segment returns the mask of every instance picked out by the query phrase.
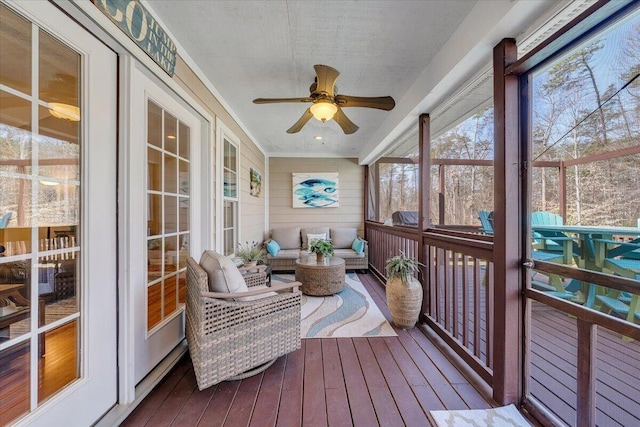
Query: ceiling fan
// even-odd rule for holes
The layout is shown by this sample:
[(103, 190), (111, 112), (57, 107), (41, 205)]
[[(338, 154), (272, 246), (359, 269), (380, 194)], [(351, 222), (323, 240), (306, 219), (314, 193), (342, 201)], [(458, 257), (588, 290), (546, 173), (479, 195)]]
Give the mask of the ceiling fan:
[(252, 101), (257, 104), (299, 102), (309, 102), (313, 103), (293, 126), (285, 132), (290, 133), (297, 133), (313, 117), (323, 122), (334, 119), (346, 134), (352, 134), (360, 128), (350, 120), (343, 112), (341, 108), (352, 107), (374, 108), (388, 111), (394, 108), (395, 102), (391, 96), (379, 97), (359, 97), (336, 94), (337, 88), (335, 82), (340, 73), (330, 66), (322, 65), (314, 65), (316, 76), (315, 80), (310, 87), (310, 93), (309, 97), (293, 98), (257, 98)]

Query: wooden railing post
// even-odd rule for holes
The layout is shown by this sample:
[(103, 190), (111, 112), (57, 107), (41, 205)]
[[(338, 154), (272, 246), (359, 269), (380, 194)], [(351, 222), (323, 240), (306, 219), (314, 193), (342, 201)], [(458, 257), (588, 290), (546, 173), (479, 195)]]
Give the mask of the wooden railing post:
[(596, 360), (597, 338), (597, 326), (592, 323), (577, 319), (577, 398), (576, 413), (577, 417), (576, 424), (579, 427), (591, 427), (596, 425)]
[(419, 221), (417, 229), (418, 236), (418, 260), (426, 266), (421, 269), (422, 273), (420, 279), (423, 290), (423, 296), (420, 320), (422, 323), (426, 321), (425, 313), (429, 312), (429, 298), (428, 298), (430, 286), (429, 281), (430, 274), (428, 258), (428, 251), (423, 242), (422, 233), (430, 227), (430, 193), (431, 189), (430, 182), (430, 117), (427, 113), (419, 116), (419, 167), (420, 187), (418, 193), (418, 197)]
[(560, 217), (567, 219), (567, 211), (566, 206), (567, 208), (566, 191), (566, 167), (563, 160), (560, 160), (559, 171), (559, 185), (558, 194), (560, 209)]
[(522, 363), (521, 354), (522, 344), (521, 269), (520, 264), (522, 248), (521, 241), (521, 168), (519, 128), (519, 91), (518, 77), (513, 75), (505, 75), (505, 68), (517, 60), (517, 47), (514, 39), (504, 39), (494, 48), (493, 55), (494, 81), (494, 221), (494, 307), (493, 374), (493, 396), (495, 401), (502, 405), (519, 402), (522, 395)]

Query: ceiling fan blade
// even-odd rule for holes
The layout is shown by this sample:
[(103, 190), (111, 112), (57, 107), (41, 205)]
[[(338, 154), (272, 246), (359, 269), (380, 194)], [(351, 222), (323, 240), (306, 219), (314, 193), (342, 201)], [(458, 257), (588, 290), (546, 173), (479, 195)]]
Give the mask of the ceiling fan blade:
[(302, 98), (258, 98), (253, 100), (253, 103), (257, 104), (280, 103), (284, 103), (293, 102), (297, 103), (306, 102), (312, 102), (314, 98), (307, 97)]
[(395, 107), (395, 102), (393, 98), (389, 96), (381, 97), (360, 97), (344, 95), (336, 95), (335, 100), (341, 108), (348, 107), (357, 107), (374, 108), (389, 111)]
[(291, 134), (299, 132), (303, 127), (313, 116), (313, 115), (310, 110), (311, 109), (307, 109), (296, 123), (286, 131), (286, 132)]
[(334, 96), (334, 90), (335, 82), (338, 77), (340, 73), (335, 69), (331, 67), (324, 65), (314, 65), (317, 77), (317, 83), (316, 87), (315, 92), (321, 93), (325, 93), (332, 97)]
[(352, 122), (344, 113), (341, 108), (339, 108), (333, 118), (343, 130), (345, 134), (353, 134), (360, 128)]

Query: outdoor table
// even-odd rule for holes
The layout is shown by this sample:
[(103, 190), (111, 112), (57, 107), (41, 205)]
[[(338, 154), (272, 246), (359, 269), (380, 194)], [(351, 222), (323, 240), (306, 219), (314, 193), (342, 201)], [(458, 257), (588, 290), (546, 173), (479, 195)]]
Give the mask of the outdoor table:
[[(600, 226), (562, 225), (532, 225), (532, 230), (538, 233), (548, 240), (553, 240), (555, 233), (574, 234), (579, 242), (579, 250), (569, 254), (564, 254), (565, 260), (575, 257), (579, 268), (602, 272), (603, 270), (604, 259), (606, 255), (605, 244), (599, 242), (596, 240), (610, 240), (615, 236), (621, 236), (636, 237), (640, 236), (640, 228), (634, 227)], [(595, 302), (596, 286), (589, 283), (584, 283), (573, 279), (566, 288), (569, 291), (574, 292), (580, 289), (586, 296), (585, 306), (592, 308)], [(558, 244), (563, 245), (559, 240)]]

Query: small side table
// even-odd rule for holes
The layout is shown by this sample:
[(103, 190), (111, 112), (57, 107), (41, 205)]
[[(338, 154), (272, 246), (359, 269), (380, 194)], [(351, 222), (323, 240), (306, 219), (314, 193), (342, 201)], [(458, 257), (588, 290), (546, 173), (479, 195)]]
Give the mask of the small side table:
[(295, 280), (301, 282), (301, 290), (305, 295), (320, 296), (331, 295), (340, 292), (344, 289), (345, 281), (345, 263), (344, 259), (337, 257), (332, 257), (324, 262), (318, 263), (313, 256), (303, 259), (297, 259), (295, 263)]

